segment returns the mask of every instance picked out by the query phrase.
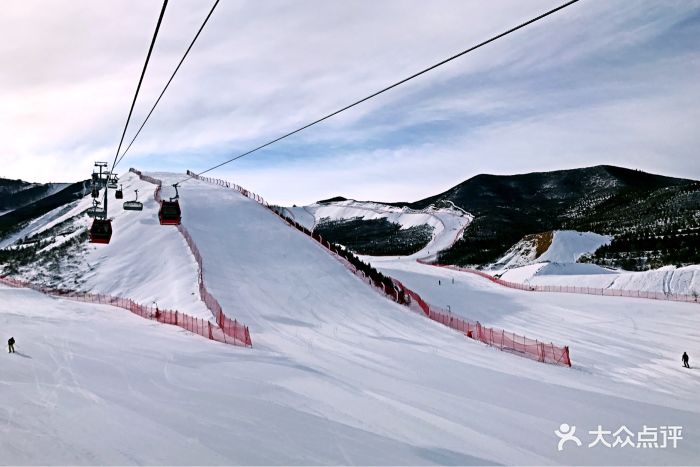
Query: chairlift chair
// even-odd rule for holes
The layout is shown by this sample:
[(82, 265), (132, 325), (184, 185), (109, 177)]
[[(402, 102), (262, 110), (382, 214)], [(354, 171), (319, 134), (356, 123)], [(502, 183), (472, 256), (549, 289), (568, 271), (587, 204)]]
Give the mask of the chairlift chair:
[(118, 187), (117, 182), (118, 184), (118, 178), (115, 173), (108, 178), (107, 185), (107, 187), (111, 189), (117, 189)]
[(171, 197), (169, 201), (162, 200), (158, 215), (160, 224), (163, 225), (181, 225), (181, 211), (179, 203), (179, 196), (177, 183), (173, 185), (176, 191), (176, 197)]
[(121, 184), (115, 193), (115, 198), (118, 199), (123, 199), (123, 192)]
[(142, 203), (138, 201), (138, 190), (134, 190), (136, 195), (136, 196), (135, 200), (131, 201), (127, 201), (123, 203), (123, 209), (125, 210), (142, 211), (143, 209), (143, 205)]
[(99, 202), (97, 200), (93, 200), (93, 206), (87, 209), (87, 216), (95, 218), (100, 217), (104, 217), (106, 214), (105, 209), (101, 207)]
[(98, 198), (99, 196), (99, 190), (97, 186), (98, 185), (93, 184), (91, 188), (91, 197), (94, 198)]

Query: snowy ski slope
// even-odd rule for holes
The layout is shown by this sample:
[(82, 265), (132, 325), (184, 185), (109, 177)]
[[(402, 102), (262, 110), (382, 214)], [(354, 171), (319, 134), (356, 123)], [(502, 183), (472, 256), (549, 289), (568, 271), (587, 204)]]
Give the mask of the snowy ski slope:
[[(157, 216), (158, 205), (153, 198), (154, 185), (140, 180), (135, 174), (128, 172), (119, 178), (124, 190), (124, 200), (114, 199), (114, 190), (110, 190), (110, 198), (108, 202), (109, 216), (112, 220), (114, 235), (109, 245), (98, 245), (86, 244), (85, 250), (76, 258), (76, 263), (64, 268), (59, 274), (63, 279), (58, 286), (130, 298), (142, 304), (150, 305), (155, 301), (160, 308), (178, 309), (197, 317), (213, 319), (210, 312), (199, 300), (197, 284), (197, 268), (184, 240), (175, 227), (160, 227)], [(82, 213), (92, 205), (92, 198), (88, 195), (67, 209), (59, 208), (35, 220), (21, 234), (30, 238), (76, 216), (74, 221), (87, 229), (92, 220)], [(124, 211), (122, 207), (123, 201), (134, 200), (134, 189), (139, 189), (139, 199), (145, 204), (142, 212)], [(47, 283), (47, 271), (36, 268), (21, 277), (37, 283)], [(60, 240), (65, 241), (80, 233), (76, 233)]]
[(579, 263), (562, 264), (558, 263), (537, 263), (531, 265), (510, 269), (501, 274), (501, 278), (508, 281), (536, 285), (574, 286), (621, 290), (656, 292), (668, 294), (700, 295), (700, 265), (693, 265), (681, 267), (667, 266), (654, 270), (634, 272), (617, 270), (610, 270), (593, 264)]
[[(191, 180), (181, 187), (183, 221), (203, 254), (207, 285), (230, 315), (248, 324), (256, 347), (248, 350), (219, 344), (103, 306), (71, 303), (22, 290), (0, 288), (0, 329), (13, 333), (24, 356), (6, 354), (0, 396), (5, 402), (0, 410), (0, 461), (11, 464), (77, 463), (100, 464), (550, 464), (692, 464), (700, 457), (699, 372), (680, 368), (680, 352), (700, 355), (697, 308), (679, 303), (654, 303), (654, 308), (618, 298), (588, 297), (593, 303), (572, 295), (521, 294), (493, 287), (487, 280), (459, 278), (447, 298), (457, 313), (457, 302), (467, 302), (485, 324), (502, 325), (516, 332), (570, 344), (575, 368), (569, 369), (542, 364), (486, 347), (383, 298), (360, 281), (312, 241), (265, 209), (232, 190)], [(153, 210), (135, 219), (116, 220), (113, 243), (96, 254), (104, 265), (120, 264), (121, 273), (140, 275), (157, 290), (162, 270), (175, 271), (187, 250), (183, 241), (169, 235), (176, 230), (158, 225)], [(559, 453), (554, 432), (563, 422), (578, 425), (580, 435), (600, 424), (614, 430), (623, 424), (637, 431), (643, 426), (680, 425), (686, 427), (677, 449), (570, 448)], [(383, 267), (439, 305), (446, 284), (437, 285), (438, 274), (458, 274), (409, 262), (383, 262)], [(162, 267), (138, 269), (138, 258), (153, 245), (130, 238), (132, 225), (143, 235), (164, 235), (159, 242), (169, 248), (179, 244), (183, 254), (158, 255)], [(173, 307), (190, 312), (188, 295), (172, 290)], [(163, 179), (164, 188), (183, 176), (171, 174), (148, 174)]]

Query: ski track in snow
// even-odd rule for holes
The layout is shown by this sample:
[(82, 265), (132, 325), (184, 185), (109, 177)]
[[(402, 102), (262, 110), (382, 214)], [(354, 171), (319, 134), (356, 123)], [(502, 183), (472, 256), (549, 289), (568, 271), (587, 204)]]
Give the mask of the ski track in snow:
[[(694, 464), (700, 456), (700, 374), (680, 368), (682, 350), (700, 359), (700, 317), (696, 305), (622, 298), (522, 292), (506, 289), (469, 274), (419, 264), (412, 260), (383, 259), (374, 263), (440, 307), (450, 305), (453, 312), (532, 337), (571, 345), (573, 369), (538, 363), (482, 345), (385, 299), (349, 272), (317, 244), (256, 203), (232, 190), (192, 180), (181, 186), (183, 221), (203, 254), (207, 285), (229, 315), (249, 325), (255, 347), (247, 350), (202, 339), (177, 328), (146, 321), (118, 308), (53, 299), (29, 290), (0, 288), (0, 329), (11, 330), (24, 356), (6, 354), (0, 391), (5, 408), (0, 411), (0, 460), (10, 464), (491, 464)], [(188, 289), (196, 286), (194, 262), (177, 230), (156, 224), (152, 188), (141, 191), (150, 207), (136, 217), (116, 216), (113, 244), (87, 252), (96, 264), (95, 284), (105, 287), (116, 277), (128, 277), (122, 286), (167, 293), (174, 307), (191, 313)], [(554, 432), (562, 422), (576, 425), (583, 440), (599, 424), (614, 431), (623, 424), (635, 431), (647, 426), (682, 425), (685, 431), (677, 449), (571, 448), (559, 453)], [(168, 197), (168, 185), (183, 175), (157, 173)]]

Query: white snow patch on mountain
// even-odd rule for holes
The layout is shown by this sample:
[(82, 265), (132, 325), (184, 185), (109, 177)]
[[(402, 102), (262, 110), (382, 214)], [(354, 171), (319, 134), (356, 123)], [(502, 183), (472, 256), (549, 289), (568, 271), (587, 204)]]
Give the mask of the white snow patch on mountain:
[(501, 273), (508, 269), (520, 267), (538, 262), (575, 263), (583, 254), (595, 252), (599, 247), (610, 243), (613, 237), (589, 232), (582, 232), (567, 230), (552, 231), (552, 242), (538, 258), (537, 253), (538, 242), (544, 241), (545, 234), (527, 236), (511, 247), (503, 256), (488, 268), (495, 273)]
[(611, 242), (612, 237), (607, 235), (602, 235), (590, 232), (581, 232), (566, 230), (556, 230), (554, 233), (551, 245), (537, 260), (541, 262), (574, 263), (584, 254), (595, 252), (598, 248)]

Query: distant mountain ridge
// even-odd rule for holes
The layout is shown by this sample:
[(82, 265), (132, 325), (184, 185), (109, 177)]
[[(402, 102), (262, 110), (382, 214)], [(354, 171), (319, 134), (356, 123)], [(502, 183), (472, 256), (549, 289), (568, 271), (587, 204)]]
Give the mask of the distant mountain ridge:
[(0, 214), (6, 213), (34, 202), (51, 195), (63, 189), (69, 185), (68, 183), (49, 183), (43, 184), (26, 182), (21, 180), (15, 180), (0, 178)]
[(70, 184), (62, 183), (36, 184), (15, 180), (0, 179), (0, 239), (18, 230), (26, 223), (55, 209), (78, 199), (89, 192), (88, 181), (83, 181)]
[(415, 209), (450, 203), (474, 215), (474, 220), (454, 246), (440, 254), (439, 260), (448, 263), (466, 265), (483, 265), (496, 260), (525, 236), (553, 230), (567, 230), (589, 231), (615, 237), (607, 251), (585, 259), (600, 264), (637, 269), (672, 264), (700, 263), (700, 181), (669, 177), (609, 165), (513, 175), (477, 175), (440, 194), (411, 203), (390, 203)]

